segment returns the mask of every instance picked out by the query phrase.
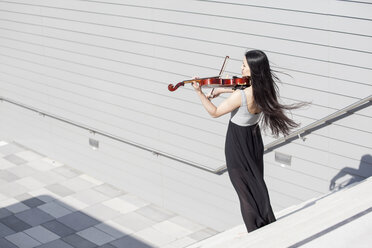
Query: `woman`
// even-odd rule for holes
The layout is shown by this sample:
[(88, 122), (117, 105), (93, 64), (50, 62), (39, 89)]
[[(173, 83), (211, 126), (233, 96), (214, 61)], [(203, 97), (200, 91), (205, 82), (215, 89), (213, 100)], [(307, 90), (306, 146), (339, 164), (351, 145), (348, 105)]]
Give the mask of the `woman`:
[[(251, 79), (248, 85), (236, 87), (240, 90), (225, 88), (216, 88), (213, 94), (209, 95), (204, 95), (198, 83), (193, 80), (193, 86), (200, 98), (203, 105), (209, 114), (215, 118), (231, 112), (231, 116), (228, 127), (225, 144), (225, 155), (227, 168), (230, 179), (238, 195), (242, 216), (248, 233), (275, 221), (276, 221), (270, 202), (267, 188), (264, 181), (263, 158), (264, 148), (258, 121), (262, 120), (263, 126), (269, 127), (274, 135), (277, 136), (281, 133), (287, 135), (291, 129), (299, 125), (289, 118), (284, 114), (284, 110), (296, 109), (304, 104), (290, 105), (284, 105), (279, 103), (277, 99), (278, 88), (274, 80), (278, 80), (271, 70), (268, 59), (264, 52), (257, 50), (252, 50), (245, 53), (242, 68), (242, 76)], [(217, 107), (208, 98), (215, 98), (222, 93), (233, 93)]]

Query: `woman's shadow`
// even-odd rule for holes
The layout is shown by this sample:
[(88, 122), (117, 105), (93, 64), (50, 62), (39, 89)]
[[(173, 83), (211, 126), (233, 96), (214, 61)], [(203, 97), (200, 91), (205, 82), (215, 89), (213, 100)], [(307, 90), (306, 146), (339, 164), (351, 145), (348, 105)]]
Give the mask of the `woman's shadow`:
[[(331, 180), (330, 184), (329, 189), (333, 191), (337, 191), (349, 185), (363, 180), (368, 177), (372, 176), (372, 156), (369, 154), (365, 154), (367, 155), (362, 156), (358, 169), (356, 169), (349, 167), (345, 167), (338, 172)], [(341, 182), (336, 186), (336, 181), (345, 176), (347, 175), (351, 175), (351, 178), (349, 178)]]

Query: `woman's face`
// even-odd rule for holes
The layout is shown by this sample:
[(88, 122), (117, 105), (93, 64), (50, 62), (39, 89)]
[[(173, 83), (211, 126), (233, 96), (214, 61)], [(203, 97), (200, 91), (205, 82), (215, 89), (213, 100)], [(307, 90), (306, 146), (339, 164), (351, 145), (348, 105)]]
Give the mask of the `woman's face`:
[(247, 76), (251, 76), (250, 67), (249, 69), (248, 63), (245, 56), (244, 55), (243, 62), (243, 63), (241, 67), (242, 71), (242, 75), (243, 77)]

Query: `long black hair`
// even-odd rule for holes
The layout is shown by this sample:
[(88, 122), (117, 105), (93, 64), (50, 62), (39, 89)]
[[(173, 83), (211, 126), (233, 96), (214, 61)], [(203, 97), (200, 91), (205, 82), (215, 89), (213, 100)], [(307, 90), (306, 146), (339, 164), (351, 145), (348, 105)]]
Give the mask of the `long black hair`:
[(279, 79), (271, 69), (267, 56), (262, 50), (250, 50), (245, 53), (246, 58), (251, 72), (250, 83), (252, 86), (254, 101), (256, 105), (263, 112), (263, 116), (261, 122), (264, 129), (268, 127), (277, 138), (281, 134), (288, 135), (291, 129), (298, 127), (300, 124), (293, 121), (293, 120), (286, 116), (285, 110), (289, 110), (296, 109), (309, 104), (308, 102), (302, 102), (295, 104), (285, 105), (278, 102), (279, 90), (275, 81), (279, 81)]

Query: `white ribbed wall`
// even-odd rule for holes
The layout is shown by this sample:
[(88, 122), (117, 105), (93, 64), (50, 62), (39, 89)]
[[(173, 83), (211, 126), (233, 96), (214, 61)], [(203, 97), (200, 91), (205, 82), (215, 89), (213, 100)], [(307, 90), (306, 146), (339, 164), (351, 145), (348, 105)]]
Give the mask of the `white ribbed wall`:
[[(277, 73), (284, 83), (279, 85), (283, 102), (312, 101), (312, 105), (305, 109), (293, 111), (293, 118), (305, 125), (372, 94), (372, 68), (370, 64), (372, 57), (372, 4), (354, 1), (319, 0), (314, 1), (190, 1), (108, 0), (104, 1), (50, 0), (0, 1), (0, 95), (19, 102), (181, 158), (213, 168), (224, 165), (224, 140), (229, 115), (216, 119), (209, 117), (190, 84), (170, 93), (166, 86), (196, 76), (213, 76), (218, 74), (225, 55), (231, 56), (225, 72), (231, 75), (239, 75), (241, 62), (245, 49), (260, 49), (266, 52), (274, 69), (291, 75)], [(104, 137), (96, 136), (100, 141), (100, 150), (94, 151), (88, 147), (88, 137), (94, 137), (88, 132), (4, 102), (0, 106), (1, 121), (0, 137), (16, 141), (94, 175), (161, 205), (221, 230), (242, 223), (238, 199), (226, 173), (220, 176), (209, 173)], [(305, 142), (298, 140), (277, 150), (293, 156), (291, 168), (281, 168), (274, 160), (273, 151), (265, 155), (265, 177), (275, 211), (327, 192), (332, 178), (346, 167), (346, 175), (338, 183), (352, 177), (360, 179), (372, 175), (372, 108), (368, 107), (308, 136)], [(269, 134), (263, 138), (266, 144), (274, 140)], [(226, 97), (214, 100), (217, 104)]]

